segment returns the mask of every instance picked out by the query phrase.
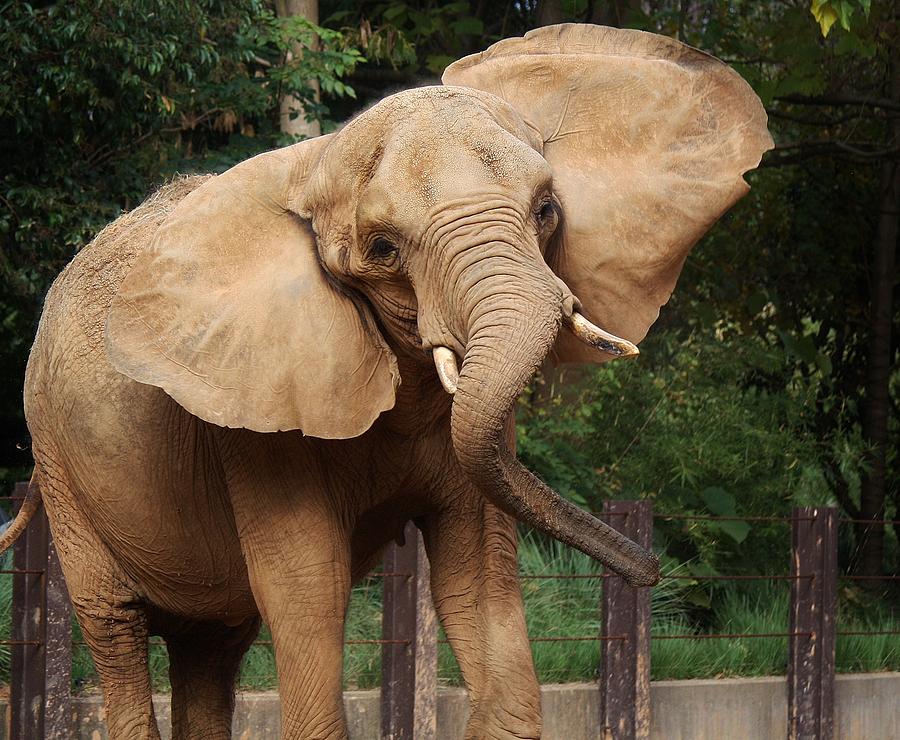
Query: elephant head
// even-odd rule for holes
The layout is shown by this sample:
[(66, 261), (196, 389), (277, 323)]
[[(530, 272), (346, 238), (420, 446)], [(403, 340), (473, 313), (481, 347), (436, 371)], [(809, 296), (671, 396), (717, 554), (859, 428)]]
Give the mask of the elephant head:
[(723, 63), (692, 48), (652, 34), (590, 26), (563, 25), (538, 29), (450, 65), (440, 86), (405, 91), (380, 101), (336, 133), (260, 155), (205, 183), (178, 206), (134, 265), (113, 301), (107, 324), (107, 349), (115, 368), (136, 380), (161, 387), (190, 412), (211, 423), (260, 431), (297, 430), (316, 437), (345, 438), (363, 434), (380, 414), (393, 406), (400, 378), (397, 354), (425, 364), (431, 353), (445, 388), (454, 393), (451, 418), (452, 445), (464, 473), (485, 496), (507, 512), (598, 559), (636, 584), (655, 583), (659, 570), (655, 558), (553, 492), (515, 460), (506, 443), (507, 421), (516, 399), (543, 360), (598, 362), (632, 352), (667, 301), (690, 246), (748, 189), (742, 177), (771, 145), (764, 109), (747, 84)]

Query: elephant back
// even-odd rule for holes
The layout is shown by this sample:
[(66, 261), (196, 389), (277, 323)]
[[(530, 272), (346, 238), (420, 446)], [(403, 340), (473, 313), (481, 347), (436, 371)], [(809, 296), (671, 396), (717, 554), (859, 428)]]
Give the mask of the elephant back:
[(163, 186), (135, 209), (124, 214), (101, 230), (94, 239), (76, 255), (55, 280), (46, 296), (35, 340), (30, 354), (26, 371), (24, 400), (26, 416), (30, 427), (37, 410), (31, 407), (35, 393), (54, 385), (58, 380), (48, 373), (64, 366), (75, 357), (87, 353), (103, 353), (105, 322), (112, 299), (139, 254), (148, 248), (158, 228), (181, 200), (212, 176), (211, 175), (180, 177)]

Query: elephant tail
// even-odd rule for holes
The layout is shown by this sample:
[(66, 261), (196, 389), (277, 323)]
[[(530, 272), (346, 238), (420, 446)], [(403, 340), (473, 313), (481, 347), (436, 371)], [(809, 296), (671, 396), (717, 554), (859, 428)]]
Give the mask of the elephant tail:
[(4, 552), (11, 547), (19, 536), (25, 529), (33, 516), (38, 510), (42, 501), (40, 487), (37, 481), (36, 470), (28, 485), (24, 500), (15, 518), (0, 537), (0, 553)]

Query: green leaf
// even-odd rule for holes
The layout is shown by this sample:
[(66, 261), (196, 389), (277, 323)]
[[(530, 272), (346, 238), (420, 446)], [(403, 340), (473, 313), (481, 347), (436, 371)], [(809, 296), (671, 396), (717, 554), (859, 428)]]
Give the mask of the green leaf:
[(749, 312), (754, 316), (760, 313), (767, 304), (768, 300), (767, 296), (761, 291), (757, 291), (749, 296), (746, 303)]
[(442, 54), (436, 54), (434, 55), (429, 55), (426, 60), (427, 67), (433, 74), (437, 75), (441, 74), (448, 65), (454, 61), (454, 57)]
[(751, 527), (747, 522), (741, 521), (719, 521), (711, 523), (714, 529), (718, 529), (727, 535), (738, 544), (742, 543), (751, 531)]
[(451, 23), (450, 27), (457, 35), (480, 35), (484, 32), (484, 27), (483, 23), (480, 19), (472, 17), (466, 17)]
[[(701, 497), (710, 511), (717, 516), (732, 517), (737, 515), (736, 502), (732, 494), (720, 487), (709, 487), (701, 492)], [(745, 521), (713, 521), (709, 523), (710, 529), (719, 530), (739, 544), (748, 536), (751, 528)]]
[(832, 5), (831, 0), (812, 0), (811, 9), (811, 13), (820, 26), (821, 32), (823, 37), (827, 37), (833, 25), (838, 19), (838, 13)]
[(390, 6), (383, 12), (383, 16), (387, 21), (392, 21), (405, 14), (408, 9), (405, 3), (398, 3), (395, 5)]
[(683, 598), (684, 598), (686, 602), (694, 606), (707, 609), (711, 606), (709, 595), (702, 587), (694, 587), (687, 591)]
[(720, 317), (719, 313), (715, 309), (714, 307), (705, 302), (696, 304), (695, 313), (701, 324), (711, 328)]
[(846, 31), (850, 31), (850, 19), (855, 8), (848, 2), (845, 0), (838, 3), (837, 8), (840, 19), (841, 25)]
[(735, 501), (734, 497), (724, 489), (717, 487), (708, 487), (700, 493), (701, 497), (709, 510), (714, 514), (720, 516), (733, 516), (736, 514)]
[(816, 354), (815, 364), (824, 377), (829, 377), (832, 373), (833, 369), (831, 359), (827, 354), (820, 352)]
[(802, 335), (799, 336), (791, 332), (778, 330), (778, 333), (789, 355), (795, 356), (802, 361), (812, 364), (816, 363), (818, 353), (812, 338)]

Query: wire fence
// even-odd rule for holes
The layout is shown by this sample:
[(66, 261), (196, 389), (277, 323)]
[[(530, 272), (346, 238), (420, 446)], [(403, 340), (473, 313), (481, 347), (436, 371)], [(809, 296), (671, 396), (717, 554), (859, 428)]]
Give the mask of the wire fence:
[[(900, 636), (900, 630), (836, 630), (837, 581), (898, 581), (897, 575), (878, 576), (839, 574), (837, 560), (837, 526), (859, 521), (839, 518), (836, 509), (824, 507), (795, 508), (791, 517), (727, 517), (663, 514), (654, 516), (649, 502), (610, 501), (599, 515), (619, 531), (648, 549), (652, 542), (653, 520), (774, 522), (790, 525), (790, 573), (769, 575), (743, 574), (696, 575), (673, 573), (662, 576), (666, 581), (786, 581), (790, 589), (788, 630), (767, 632), (675, 633), (651, 634), (650, 588), (631, 588), (614, 573), (528, 573), (521, 576), (524, 581), (598, 581), (599, 632), (588, 635), (531, 635), (531, 644), (596, 643), (599, 651), (598, 684), (601, 712), (598, 736), (615, 726), (616, 737), (649, 738), (650, 720), (650, 641), (692, 640), (701, 641), (781, 638), (787, 641), (788, 715), (785, 719), (788, 737), (833, 738), (834, 731), (835, 648), (838, 637)], [(13, 575), (11, 639), (0, 641), (11, 648), (11, 738), (72, 737), (71, 675), (73, 648), (85, 643), (72, 637), (70, 604), (45, 515), (39, 511), (14, 547), (13, 567), (0, 572)], [(428, 563), (420, 536), (410, 522), (404, 546), (391, 545), (386, 552), (382, 572), (370, 575), (371, 582), (383, 585), (380, 639), (349, 638), (346, 645), (380, 647), (381, 711), (382, 737), (435, 738), (438, 647), (450, 641), (438, 638), (437, 622), (431, 602)], [(0, 498), (22, 502), (26, 484), (17, 484), (14, 496)], [(254, 645), (272, 650), (272, 639), (258, 639)], [(166, 644), (154, 637), (152, 645)]]

